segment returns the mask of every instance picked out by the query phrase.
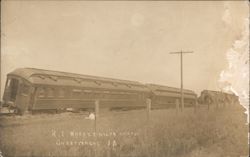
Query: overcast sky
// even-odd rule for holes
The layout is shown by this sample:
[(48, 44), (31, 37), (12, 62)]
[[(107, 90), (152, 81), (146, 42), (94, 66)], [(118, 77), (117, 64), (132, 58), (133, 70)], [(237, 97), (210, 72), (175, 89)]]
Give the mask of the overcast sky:
[(197, 1), (171, 2), (165, 2), (161, 1), (153, 2), (130, 2), (72, 1), (14, 1), (2, 2), (1, 9), (2, 22), (1, 26), (2, 36), (1, 35), (2, 70), (1, 79), (2, 91), (6, 78), (6, 74), (17, 68), (24, 67), (30, 67), (63, 71), (84, 74), (139, 81), (145, 83), (154, 83), (177, 87), (180, 87), (180, 61), (178, 55), (170, 55), (169, 52), (182, 50), (187, 51), (193, 51), (194, 53), (184, 55), (184, 88), (195, 90), (197, 93), (204, 89), (219, 90), (218, 85), (219, 76), (222, 70), (227, 68), (228, 64), (226, 58), (226, 53), (235, 41), (240, 39), (243, 29), (243, 20), (248, 17), (248, 7), (245, 2), (237, 2), (209, 1), (201, 2)]

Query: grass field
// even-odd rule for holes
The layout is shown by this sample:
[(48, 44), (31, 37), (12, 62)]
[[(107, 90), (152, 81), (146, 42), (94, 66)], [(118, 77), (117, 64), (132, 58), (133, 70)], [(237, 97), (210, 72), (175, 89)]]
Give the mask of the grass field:
[(105, 157), (195, 157), (239, 157), (248, 156), (248, 142), (247, 138), (248, 128), (246, 124), (246, 117), (243, 113), (243, 109), (239, 107), (229, 107), (225, 108), (208, 110), (202, 106), (195, 112), (190, 108), (178, 113), (174, 109), (162, 110), (153, 110), (150, 115), (150, 119), (147, 121), (147, 114), (145, 110), (124, 111), (104, 111), (100, 110), (100, 115), (97, 120), (97, 124), (92, 120), (86, 119), (86, 114), (82, 113), (63, 113), (56, 115), (43, 114), (39, 115), (31, 115), (11, 117), (0, 117), (0, 150), (3, 157), (17, 156), (32, 157), (58, 156)]

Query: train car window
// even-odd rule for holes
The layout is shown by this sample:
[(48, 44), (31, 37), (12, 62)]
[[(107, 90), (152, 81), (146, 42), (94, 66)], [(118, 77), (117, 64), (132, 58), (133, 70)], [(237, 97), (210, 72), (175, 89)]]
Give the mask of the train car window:
[(76, 98), (81, 96), (82, 90), (80, 89), (73, 89), (72, 91), (73, 97), (77, 97)]
[(129, 88), (132, 88), (132, 86), (128, 84), (125, 85)]
[(94, 81), (95, 83), (96, 84), (100, 86), (102, 83), (98, 81)]
[(41, 75), (38, 75), (39, 78), (44, 79), (45, 79), (45, 77)]
[(65, 90), (64, 89), (60, 89), (58, 93), (58, 97), (64, 97), (65, 95)]
[(10, 86), (10, 82), (11, 82), (9, 78), (7, 81), (6, 87), (9, 88)]
[(80, 93), (78, 92), (82, 92), (82, 90), (78, 89), (73, 89), (73, 92)]
[(91, 90), (83, 90), (83, 92), (87, 93), (91, 93), (93, 91)]
[(80, 84), (83, 80), (78, 78), (73, 78), (73, 80)]
[(111, 84), (116, 87), (118, 86), (118, 84), (113, 82)]
[(40, 88), (38, 91), (38, 97), (41, 98), (45, 97), (45, 89), (44, 88)]
[(55, 95), (55, 90), (52, 88), (48, 88), (48, 97), (54, 97)]
[(50, 76), (48, 77), (54, 81), (57, 81), (58, 79), (58, 77), (54, 76)]

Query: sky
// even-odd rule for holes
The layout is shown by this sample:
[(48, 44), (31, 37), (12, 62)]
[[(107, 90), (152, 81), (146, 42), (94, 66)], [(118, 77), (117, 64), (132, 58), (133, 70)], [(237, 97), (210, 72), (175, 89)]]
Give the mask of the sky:
[(143, 1), (130, 2), (122, 1), (118, 2), (104, 1), (1, 1), (1, 90), (3, 90), (6, 79), (6, 74), (17, 68), (24, 67), (28, 67), (61, 71), (130, 80), (137, 81), (144, 83), (153, 83), (176, 87), (180, 87), (180, 57), (177, 55), (172, 55), (168, 52), (182, 51), (193, 51), (193, 53), (185, 54), (183, 63), (184, 67), (184, 88), (194, 90), (198, 95), (203, 89), (217, 90), (221, 89), (218, 82), (221, 76), (221, 72), (229, 67), (227, 56), (228, 50), (233, 46), (234, 42), (241, 39), (244, 31), (244, 23), (249, 14), (248, 2), (224, 1), (184, 1), (180, 2), (174, 1)]

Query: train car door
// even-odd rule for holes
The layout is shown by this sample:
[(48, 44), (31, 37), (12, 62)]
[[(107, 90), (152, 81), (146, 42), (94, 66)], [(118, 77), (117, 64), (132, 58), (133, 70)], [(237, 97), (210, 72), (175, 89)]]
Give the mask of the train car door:
[(32, 86), (30, 90), (31, 90), (30, 93), (30, 99), (28, 108), (31, 110), (33, 110), (34, 102), (35, 104), (36, 95), (38, 87), (36, 87)]
[(22, 114), (27, 111), (28, 111), (28, 109), (30, 101), (31, 86), (25, 82), (23, 81), (21, 81), (19, 87), (19, 91), (16, 102), (17, 104), (18, 111)]
[(3, 98), (4, 100), (4, 101), (8, 102), (10, 101), (14, 103), (16, 99), (18, 89), (19, 83), (18, 79), (12, 78), (8, 78), (6, 82), (6, 84)]

